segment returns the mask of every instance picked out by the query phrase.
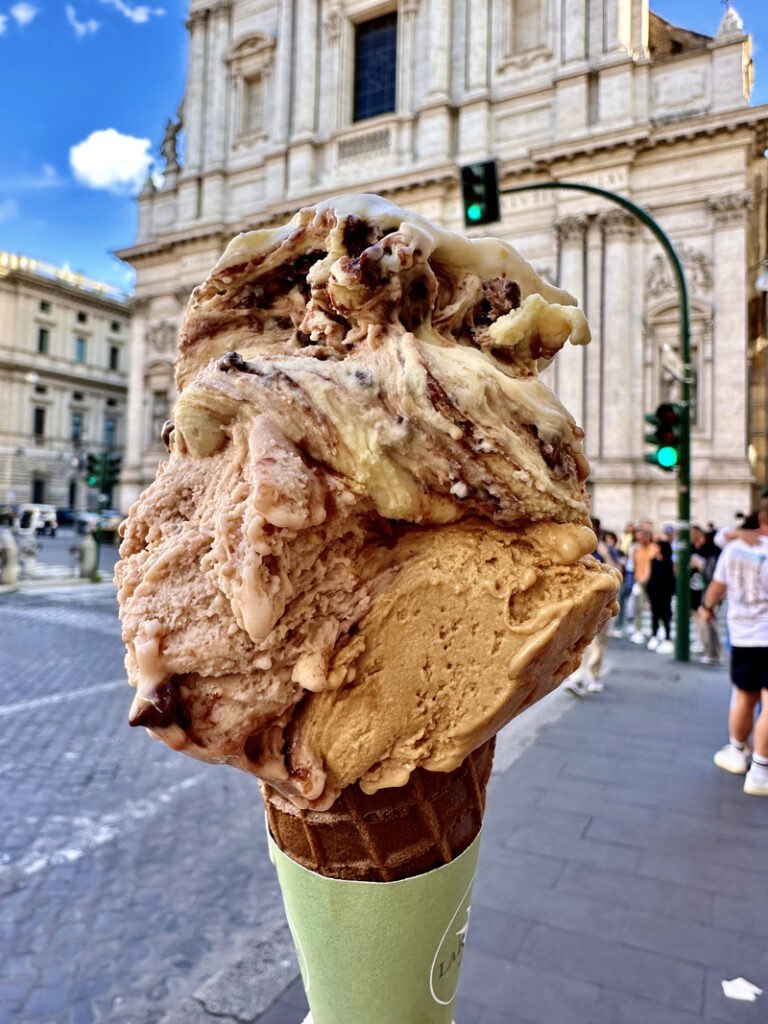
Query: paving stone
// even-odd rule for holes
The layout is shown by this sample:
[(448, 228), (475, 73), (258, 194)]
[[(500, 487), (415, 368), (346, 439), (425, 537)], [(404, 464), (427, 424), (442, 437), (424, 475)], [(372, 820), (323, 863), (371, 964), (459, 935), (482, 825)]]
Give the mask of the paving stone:
[(663, 918), (668, 917), (703, 922), (712, 922), (714, 894), (707, 890), (651, 878), (646, 878), (627, 872), (603, 868), (599, 872), (586, 870), (582, 864), (567, 863), (555, 889), (555, 894), (561, 890), (594, 897), (611, 905), (644, 909)]
[(664, 1005), (699, 1013), (702, 1005), (705, 970), (701, 966), (625, 945), (593, 938), (587, 943), (578, 935), (545, 925), (535, 925), (531, 930), (519, 954), (520, 961), (540, 968), (556, 964), (558, 972), (568, 977), (588, 980), (605, 987), (649, 998)]

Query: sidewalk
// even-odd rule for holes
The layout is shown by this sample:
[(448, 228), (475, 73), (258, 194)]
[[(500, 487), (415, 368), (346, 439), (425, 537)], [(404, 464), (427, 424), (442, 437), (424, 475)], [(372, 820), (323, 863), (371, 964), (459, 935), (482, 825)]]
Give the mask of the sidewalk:
[[(612, 641), (605, 693), (578, 700), (560, 690), (502, 732), (492, 781), (456, 1018), (457, 1024), (691, 1024), (768, 1021), (768, 800), (742, 795), (742, 780), (716, 769), (711, 756), (725, 740), (729, 689), (726, 670), (679, 664), (621, 641)], [(271, 947), (255, 939), (252, 960), (233, 963), (165, 1018), (163, 1024), (300, 1024), (307, 1009), (284, 924), (274, 923)], [(725, 999), (720, 982), (742, 976), (767, 991), (752, 1004)]]

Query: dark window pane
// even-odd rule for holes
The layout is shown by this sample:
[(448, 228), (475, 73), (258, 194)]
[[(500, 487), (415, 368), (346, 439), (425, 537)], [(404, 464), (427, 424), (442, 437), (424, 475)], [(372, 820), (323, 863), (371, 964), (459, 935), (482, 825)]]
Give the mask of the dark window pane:
[(38, 328), (38, 352), (41, 354), (48, 354), (49, 348), (49, 342), (50, 334), (48, 328)]
[(104, 424), (104, 445), (109, 448), (116, 446), (117, 422), (114, 417), (105, 417)]
[(395, 110), (396, 92), (397, 24), (397, 15), (393, 13), (362, 23), (355, 29), (354, 121), (358, 121)]
[(109, 368), (112, 370), (119, 370), (119, 348), (116, 346), (110, 346), (109, 353)]
[(35, 407), (33, 411), (33, 433), (36, 438), (40, 438), (44, 436), (45, 432), (45, 408), (41, 407)]

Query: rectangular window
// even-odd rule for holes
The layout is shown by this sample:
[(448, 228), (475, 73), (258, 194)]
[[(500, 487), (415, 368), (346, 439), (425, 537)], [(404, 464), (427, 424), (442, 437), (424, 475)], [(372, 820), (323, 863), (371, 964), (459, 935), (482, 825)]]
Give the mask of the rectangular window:
[(151, 433), (151, 443), (157, 443), (161, 437), (164, 424), (169, 417), (169, 405), (167, 393), (164, 391), (153, 391), (151, 398), (151, 423), (150, 427)]
[(397, 32), (397, 14), (392, 13), (356, 25), (355, 34), (354, 96), (354, 120), (359, 121), (395, 110), (396, 96)]
[(109, 369), (116, 371), (119, 369), (119, 362), (120, 350), (118, 346), (110, 346), (109, 351)]
[(243, 80), (243, 107), (242, 130), (243, 134), (254, 134), (262, 132), (264, 128), (262, 79), (259, 75)]
[(108, 448), (112, 448), (116, 446), (117, 432), (117, 421), (114, 417), (108, 416), (104, 418), (104, 445)]
[(40, 300), (39, 307), (40, 312), (47, 313), (51, 313), (51, 305), (50, 301), (46, 300)]
[(38, 340), (37, 349), (39, 354), (48, 354), (49, 350), (50, 332), (48, 328), (40, 327), (38, 330)]
[(45, 407), (35, 406), (33, 410), (33, 434), (36, 441), (41, 441), (45, 435), (45, 427), (46, 411)]
[(75, 361), (79, 363), (86, 363), (87, 345), (86, 339), (78, 335), (75, 339)]
[(71, 420), (70, 439), (74, 442), (82, 441), (84, 421), (83, 413), (79, 411), (71, 411)]
[(112, 333), (119, 333), (121, 326), (120, 322), (116, 321), (111, 321), (111, 329)]
[(46, 479), (37, 476), (33, 476), (31, 482), (31, 500), (33, 504), (46, 504)]
[(77, 311), (77, 323), (86, 323), (88, 318), (86, 313), (82, 311)]

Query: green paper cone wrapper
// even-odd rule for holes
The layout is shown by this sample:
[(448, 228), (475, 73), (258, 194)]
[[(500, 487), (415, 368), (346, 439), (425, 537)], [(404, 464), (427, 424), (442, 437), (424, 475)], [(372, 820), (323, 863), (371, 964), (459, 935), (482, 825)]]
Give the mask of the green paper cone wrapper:
[(271, 857), (276, 869), (314, 1024), (453, 1024), (453, 1008), (470, 917), (471, 894), (477, 861), (486, 787), (492, 765), (494, 743), (490, 741), (472, 754), (453, 773), (414, 772), (407, 786), (367, 796), (351, 786), (328, 812), (299, 811), (264, 786)]
[(314, 1024), (450, 1024), (469, 923), (471, 895), (479, 848), (480, 835), (455, 861), (416, 877), (388, 883), (366, 882), (332, 879), (307, 870), (283, 854), (270, 838), (270, 844)]

